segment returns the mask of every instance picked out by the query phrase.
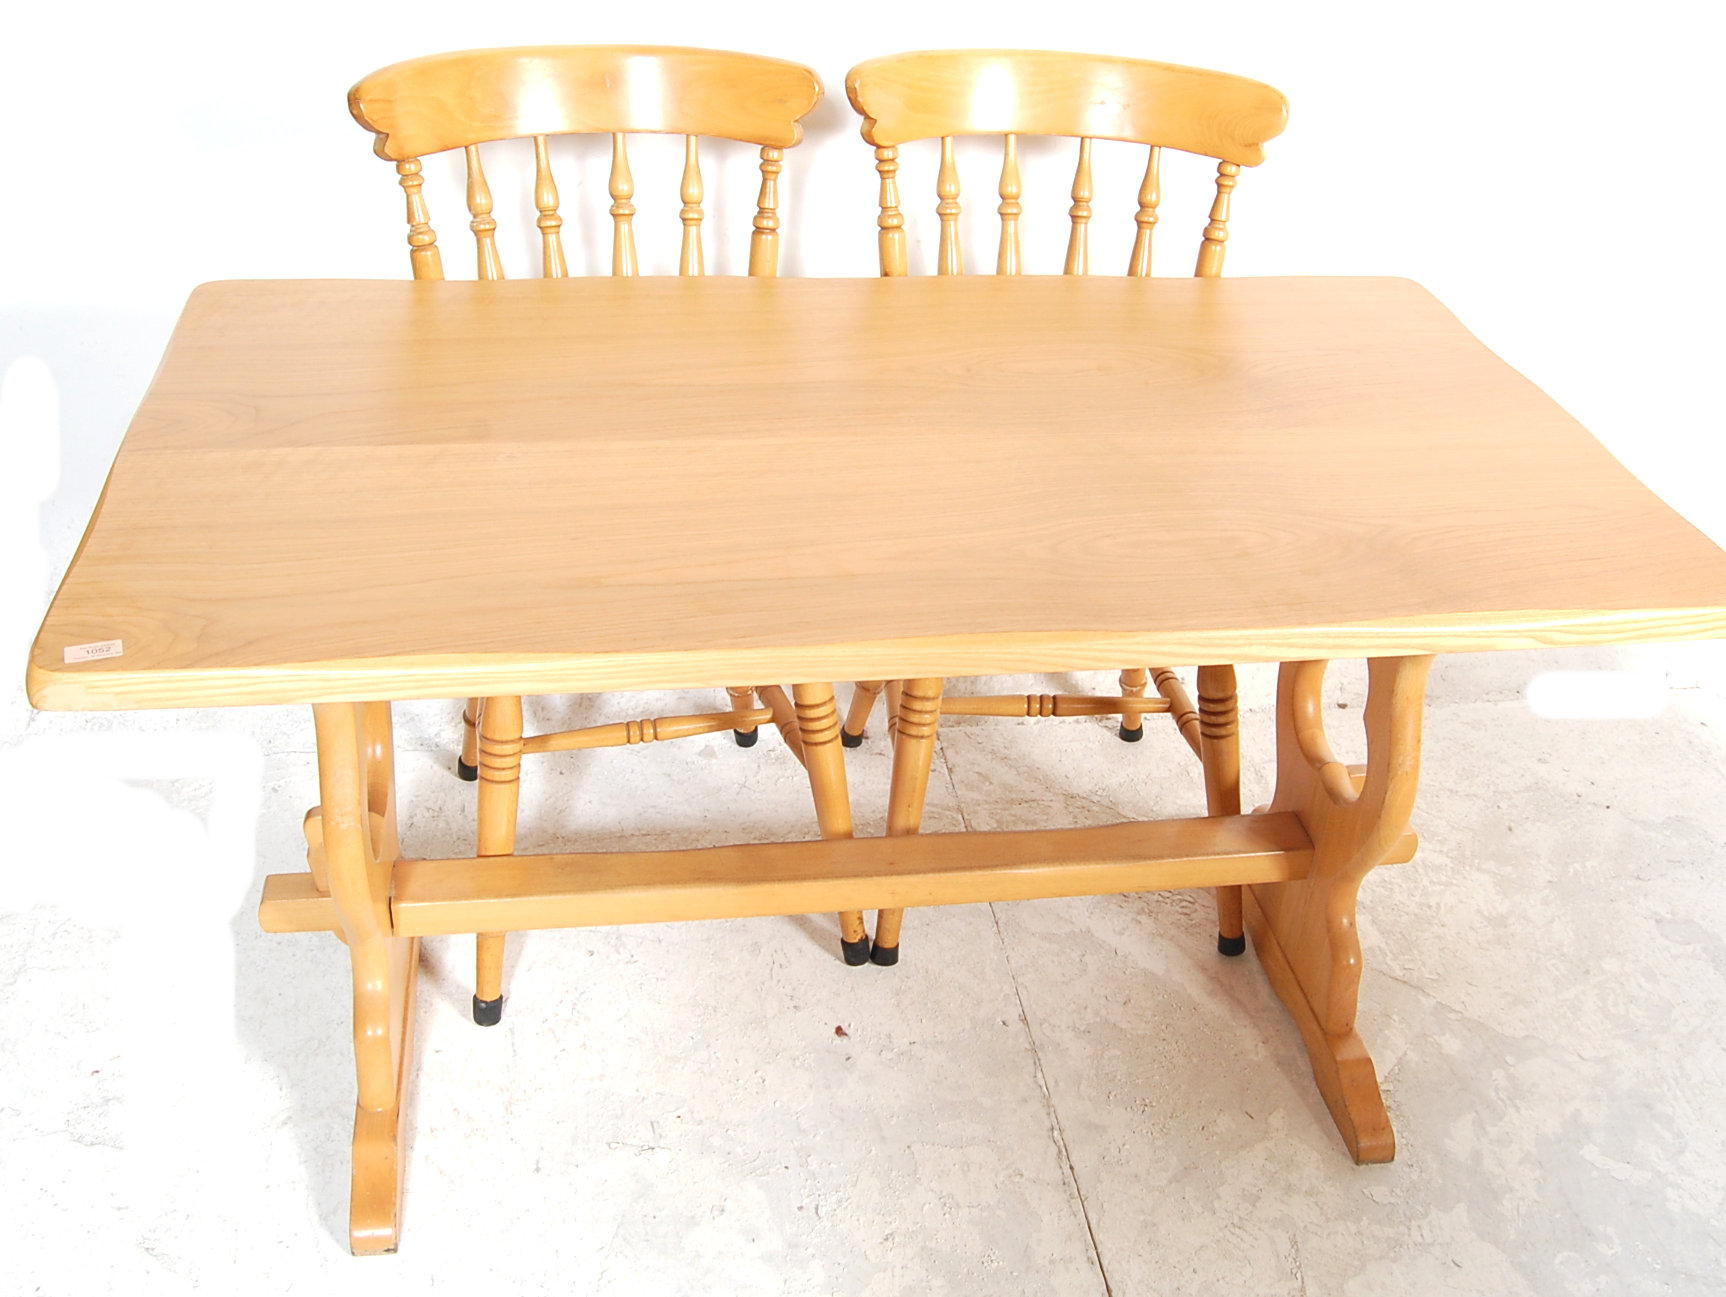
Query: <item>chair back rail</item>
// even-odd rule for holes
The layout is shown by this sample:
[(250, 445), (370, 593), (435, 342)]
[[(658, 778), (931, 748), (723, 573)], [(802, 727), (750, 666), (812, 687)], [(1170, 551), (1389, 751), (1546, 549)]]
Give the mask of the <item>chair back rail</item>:
[(1257, 81), (1214, 71), (1119, 57), (1038, 51), (966, 50), (916, 52), (871, 59), (853, 68), (845, 81), (851, 104), (864, 119), (862, 134), (874, 147), (880, 183), (878, 227), (881, 274), (908, 274), (904, 225), (897, 185), (899, 144), (937, 137), (941, 143), (937, 213), (940, 223), (937, 274), (962, 274), (960, 179), (953, 142), (962, 135), (1003, 135), (997, 274), (1021, 273), (1022, 186), (1018, 158), (1019, 135), (1071, 136), (1078, 140), (1064, 272), (1088, 274), (1093, 196), (1092, 141), (1103, 138), (1149, 146), (1127, 274), (1146, 277), (1151, 271), (1152, 238), (1158, 218), (1161, 149), (1172, 148), (1217, 159), (1216, 191), (1194, 273), (1205, 278), (1222, 273), (1231, 198), (1241, 168), (1262, 162), (1264, 144), (1286, 125), (1287, 102), (1278, 91)]
[(479, 50), (436, 55), (391, 65), (363, 79), (349, 91), (350, 112), (374, 136), (374, 152), (395, 164), (406, 199), (411, 267), (416, 279), (442, 279), (441, 255), (423, 193), (423, 156), (460, 148), (465, 153), (469, 213), (479, 279), (502, 279), (492, 195), (484, 174), (480, 145), (502, 140), (532, 138), (535, 158), (534, 204), (541, 244), (541, 274), (549, 279), (567, 276), (558, 189), (550, 161), (549, 137), (567, 134), (608, 135), (613, 146), (609, 185), (613, 275), (637, 275), (634, 190), (626, 136), (639, 133), (685, 135), (685, 163), (679, 190), (682, 230), (679, 273), (690, 276), (705, 273), (699, 138), (705, 135), (759, 146), (761, 183), (751, 233), (749, 274), (772, 276), (778, 269), (778, 181), (784, 150), (802, 139), (801, 120), (821, 97), (821, 82), (811, 70), (789, 61), (704, 49), (640, 46), (563, 46)]

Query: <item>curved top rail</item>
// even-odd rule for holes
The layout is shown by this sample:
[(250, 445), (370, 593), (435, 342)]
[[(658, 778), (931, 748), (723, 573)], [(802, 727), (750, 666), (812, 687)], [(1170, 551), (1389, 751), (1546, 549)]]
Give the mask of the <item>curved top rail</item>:
[(1288, 109), (1286, 98), (1271, 86), (1244, 77), (1192, 67), (1111, 56), (1042, 51), (956, 50), (901, 53), (864, 61), (849, 71), (845, 84), (852, 107), (865, 118), (861, 134), (879, 148), (937, 136), (981, 134), (1039, 134), (1111, 139), (1165, 146), (1253, 167), (1264, 160), (1263, 144), (1284, 130)]
[(380, 157), (395, 161), (491, 141), (538, 135), (581, 133), (671, 133), (726, 138), (768, 147), (790, 147), (802, 139), (800, 122), (824, 92), (818, 75), (800, 64), (762, 56), (686, 47), (630, 46), (545, 46), (463, 51), (428, 56), (390, 65), (362, 79), (349, 91), (349, 108), (358, 123), (376, 134), (374, 149)]

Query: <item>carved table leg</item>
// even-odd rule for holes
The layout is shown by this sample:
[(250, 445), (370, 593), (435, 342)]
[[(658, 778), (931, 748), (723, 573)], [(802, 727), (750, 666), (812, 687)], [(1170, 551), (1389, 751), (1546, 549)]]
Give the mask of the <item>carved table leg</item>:
[[(1149, 682), (1149, 672), (1146, 667), (1122, 669), (1119, 678), (1120, 693), (1123, 697), (1138, 698), (1144, 696)], [(1118, 734), (1123, 741), (1136, 742), (1143, 738), (1143, 715), (1138, 713), (1123, 713), (1120, 720)]]
[(393, 743), (388, 703), (315, 705), (321, 803), (318, 819), (321, 854), (354, 973), (353, 1028), (358, 1091), (352, 1153), (350, 1244), (354, 1254), (393, 1252), (398, 1243), (405, 1094), (412, 1063), (412, 1037), (417, 968), (418, 939), (392, 937), (389, 902), (393, 869), (399, 854), (393, 791)]
[[(943, 682), (939, 677), (899, 681), (893, 764), (886, 831), (887, 836), (911, 835), (919, 832), (938, 727)], [(903, 909), (879, 910), (871, 960), (880, 966), (896, 965)]]
[[(1241, 813), (1239, 733), (1235, 667), (1226, 664), (1199, 667), (1198, 678), (1201, 754), (1206, 788), (1207, 814), (1214, 816), (1233, 816)], [(1216, 888), (1219, 953), (1232, 956), (1243, 954), (1246, 944), (1243, 929), (1241, 886), (1235, 885)]]
[[(519, 697), (486, 698), (482, 707), (479, 746), (480, 776), (477, 849), (479, 856), (508, 855), (514, 852), (518, 806), (523, 723), (522, 703)], [(476, 986), (472, 1008), (474, 1023), (487, 1026), (499, 1023), (502, 1009), (502, 973), (505, 943), (504, 933), (483, 933), (476, 936)]]
[(869, 716), (877, 699), (885, 685), (885, 681), (861, 681), (855, 683), (846, 716), (841, 737), (845, 747), (854, 748), (861, 745)]
[[(792, 690), (803, 755), (823, 839), (852, 838), (853, 824), (841, 742), (841, 724), (831, 684), (797, 684)], [(856, 967), (869, 962), (870, 946), (862, 910), (839, 913), (844, 962)]]
[(1387, 1162), (1395, 1156), (1395, 1141), (1371, 1059), (1355, 1029), (1361, 964), (1355, 901), (1362, 878), (1389, 855), (1407, 826), (1418, 782), (1421, 719), (1426, 679), (1431, 657), (1371, 659), (1366, 721), (1368, 760), (1364, 782), (1357, 794), (1352, 774), (1330, 751), (1323, 732), (1322, 697), (1325, 662), (1284, 663), (1280, 672), (1277, 716), (1277, 790), (1270, 809), (1298, 814), (1315, 847), (1311, 871), (1304, 881), (1250, 886), (1245, 893), (1245, 916), (1255, 950), (1272, 985), (1302, 1032), (1318, 1087), (1356, 1162)]

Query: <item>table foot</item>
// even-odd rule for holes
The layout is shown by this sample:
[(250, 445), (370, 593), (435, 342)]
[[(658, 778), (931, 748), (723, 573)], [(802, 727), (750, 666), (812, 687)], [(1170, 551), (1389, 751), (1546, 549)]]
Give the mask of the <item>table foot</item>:
[(865, 935), (861, 940), (842, 940), (841, 945), (845, 964), (852, 967), (861, 966), (871, 961), (872, 941)]
[(741, 748), (747, 748), (755, 746), (759, 738), (759, 730), (734, 730), (733, 735), (737, 746)]
[(852, 749), (860, 747), (864, 739), (864, 733), (853, 734), (842, 730), (841, 735), (841, 741), (844, 747)]
[(1255, 888), (1249, 888), (1245, 907), (1247, 923), (1253, 935), (1255, 951), (1269, 981), (1297, 1025), (1306, 1048), (1315, 1082), (1353, 1159), (1360, 1164), (1386, 1163), (1395, 1159), (1395, 1138), (1372, 1060), (1359, 1034), (1352, 1029), (1337, 1034), (1325, 1031), (1298, 976), (1258, 904)]
[(1233, 957), (1242, 955), (1246, 949), (1246, 939), (1244, 934), (1230, 937), (1219, 932), (1217, 940), (1217, 950), (1221, 955)]
[(1137, 727), (1129, 729), (1123, 721), (1118, 730), (1118, 736), (1122, 741), (1132, 743), (1139, 742), (1144, 737), (1144, 728), (1142, 721)]
[(405, 1093), (412, 1063), (413, 1020), (417, 986), (418, 939), (393, 941), (389, 959), (399, 1011), (395, 1026), (393, 1101), (383, 1108), (371, 1108), (357, 1104), (353, 1139), (350, 1209), (350, 1249), (355, 1256), (393, 1253), (397, 1250), (400, 1230), (400, 1206), (403, 1165), (402, 1152), (406, 1110)]
[(458, 757), (457, 766), (457, 774), (460, 779), (467, 782), (476, 782), (478, 778), (478, 766)]
[(870, 961), (878, 966), (889, 967), (896, 965), (899, 958), (899, 945), (885, 946), (876, 943), (869, 957)]
[(473, 1021), (479, 1026), (496, 1026), (501, 1020), (503, 996), (488, 1000), (482, 1000), (476, 994), (472, 1000), (472, 1011)]

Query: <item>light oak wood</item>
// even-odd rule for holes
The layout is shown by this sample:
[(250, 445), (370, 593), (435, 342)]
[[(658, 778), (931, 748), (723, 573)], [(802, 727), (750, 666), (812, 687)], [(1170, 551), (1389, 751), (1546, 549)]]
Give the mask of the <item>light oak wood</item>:
[[(520, 787), (521, 758), (523, 753), (523, 712), (520, 696), (488, 697), (481, 707), (479, 745), (477, 850), (480, 856), (509, 856), (514, 850)], [(476, 999), (493, 1002), (501, 997), (506, 934), (502, 929), (476, 930)]]
[(1160, 168), (1161, 148), (1153, 144), (1149, 149), (1145, 173), (1138, 194), (1138, 209), (1135, 215), (1136, 232), (1127, 274), (1133, 277), (1148, 277), (1151, 273), (1154, 230), (1159, 218), (1158, 211), (1161, 199), (1160, 188)]
[[(930, 677), (900, 680), (894, 705), (894, 756), (887, 814), (886, 834), (889, 839), (919, 833), (941, 710), (943, 679)], [(889, 958), (896, 958), (903, 917), (903, 903), (895, 905), (891, 896), (878, 892), (871, 904), (879, 908), (874, 940), (877, 958), (884, 949), (893, 953)]]
[(531, 736), (524, 739), (521, 750), (523, 755), (637, 745), (672, 739), (697, 736), (731, 730), (751, 732), (760, 724), (773, 722), (773, 714), (769, 708), (749, 708), (719, 713), (649, 718)]
[[(482, 819), (481, 855), (466, 860), (403, 861), (397, 833), (389, 705), (324, 703), (315, 707), (321, 805), (307, 816), (308, 873), (267, 879), (258, 917), (266, 931), (333, 931), (348, 944), (354, 968), (354, 1036), (357, 1088), (350, 1241), (356, 1253), (394, 1250), (398, 1236), (406, 1088), (411, 1066), (417, 937), (458, 932), (805, 912), (818, 906), (841, 908), (850, 920), (862, 898), (891, 905), (880, 921), (889, 927), (906, 906), (1246, 883), (1255, 948), (1304, 1035), (1322, 1093), (1357, 1159), (1383, 1159), (1393, 1148), (1370, 1060), (1352, 1025), (1360, 972), (1352, 909), (1359, 878), (1375, 864), (1408, 858), (1415, 848), (1405, 826), (1417, 772), (1420, 694), (1428, 659), (1372, 662), (1366, 769), (1339, 767), (1322, 734), (1322, 662), (1285, 665), (1279, 695), (1278, 807), (1265, 813), (1072, 830), (916, 837), (938, 722), (941, 681), (903, 681), (888, 838), (854, 841), (838, 750), (839, 720), (830, 685), (799, 686), (794, 723), (808, 757), (824, 841), (677, 851), (519, 858), (486, 853), (514, 831), (508, 818)], [(481, 710), (481, 755), (487, 782), (507, 791), (519, 762), (519, 699), (492, 697)], [(1209, 675), (1201, 685), (1209, 725), (1216, 726), (1219, 680)]]
[(561, 134), (659, 133), (719, 137), (762, 146), (791, 147), (803, 138), (799, 121), (821, 97), (821, 82), (809, 68), (783, 60), (706, 49), (653, 46), (538, 46), (443, 53), (393, 64), (361, 80), (349, 91), (349, 108), (356, 121), (377, 136), (374, 147), (380, 157), (395, 161), (491, 141)]
[(763, 146), (760, 155), (761, 182), (751, 238), (749, 272), (753, 277), (772, 277), (777, 275), (780, 219), (777, 212), (778, 202), (777, 179), (783, 168), (781, 149)]
[(893, 147), (910, 141), (955, 135), (1040, 134), (1153, 143), (1251, 166), (1263, 161), (1263, 144), (1281, 133), (1287, 121), (1287, 100), (1270, 86), (1238, 76), (1191, 67), (1110, 56), (1017, 50), (950, 50), (887, 55), (858, 64), (847, 74), (846, 87), (853, 108), (864, 117), (863, 136), (872, 145)]
[(465, 150), (467, 173), (467, 201), (471, 216), (470, 226), (476, 241), (477, 259), (476, 278), (492, 280), (503, 278), (495, 237), (497, 222), (492, 214), (493, 202), (489, 186), (486, 180), (478, 147), (470, 145)]
[[(1094, 193), (1092, 132), (1148, 144), (1148, 158), (1139, 193), (1129, 277), (1150, 276), (1153, 233), (1160, 201), (1160, 153), (1165, 145), (1218, 156), (1217, 193), (1203, 237), (1196, 274), (1208, 278), (1221, 274), (1230, 198), (1241, 163), (1261, 160), (1263, 142), (1281, 131), (1287, 105), (1274, 89), (1223, 74), (1113, 58), (1043, 53), (948, 51), (891, 56), (859, 65), (846, 80), (851, 103), (865, 118), (864, 137), (889, 152), (902, 141), (939, 134), (941, 154), (937, 185), (940, 228), (937, 268), (941, 275), (961, 273), (959, 179), (954, 150), (954, 134), (986, 132), (998, 125), (1004, 133), (997, 274), (1019, 275), (1021, 198), (1016, 131), (1078, 135), (1064, 274), (1082, 277), (1090, 271), (1089, 234)], [(1132, 702), (1145, 694), (1148, 670), (1135, 666), (1122, 671), (1120, 696), (1094, 712), (1021, 709), (1007, 699), (965, 700), (964, 715), (1121, 714), (1121, 738), (1138, 738), (1143, 724)], [(905, 273), (902, 219), (883, 170), (881, 272), (886, 277)], [(1219, 931), (1230, 945), (1240, 940), (1238, 891), (1219, 892)], [(1238, 765), (1225, 749), (1237, 746), (1232, 730), (1201, 754), (1208, 767)], [(885, 238), (889, 223), (897, 229), (893, 242)], [(1189, 741), (1195, 736), (1180, 713)]]
[(849, 704), (843, 728), (846, 734), (860, 741), (876, 698), (880, 696), (885, 682), (878, 680), (856, 682), (853, 687), (853, 694)]
[[(775, 275), (778, 250), (777, 177), (782, 169), (783, 144), (797, 142), (798, 120), (821, 96), (818, 78), (794, 64), (710, 51), (636, 47), (558, 48), (472, 51), (397, 64), (363, 80), (349, 95), (355, 120), (375, 132), (379, 156), (462, 146), (467, 168), (467, 198), (481, 281), (502, 279), (492, 195), (484, 174), (480, 142), (531, 134), (535, 161), (533, 199), (541, 245), (541, 277), (560, 280), (569, 274), (561, 236), (560, 198), (551, 162), (549, 135), (578, 131), (605, 132), (612, 141), (607, 187), (612, 230), (611, 274), (628, 279), (640, 272), (634, 229), (634, 184), (626, 135), (633, 130), (667, 131), (667, 121), (683, 122), (685, 162), (679, 188), (681, 226), (680, 275), (704, 274), (699, 136), (704, 131), (761, 144), (762, 188), (752, 229), (749, 266), (752, 276)], [(522, 750), (530, 753), (618, 746), (714, 732), (713, 717), (668, 717), (533, 737)], [(409, 204), (410, 244), (416, 278), (442, 278), (416, 156), (397, 163)], [(489, 1001), (500, 995), (503, 935), (483, 933), (478, 939), (479, 999)], [(477, 703), (471, 702), (464, 716), (463, 763), (473, 767)], [(496, 801), (496, 794), (482, 782), (480, 801)], [(752, 721), (735, 725), (740, 734), (754, 731)], [(513, 800), (505, 813), (513, 826)]]
[(1200, 716), (1178, 675), (1170, 668), (1153, 668), (1148, 672), (1159, 692), (1170, 704), (1170, 715), (1195, 755), (1203, 756), (1201, 725)]
[(1145, 713), (1167, 713), (1171, 704), (1164, 698), (1149, 699), (1139, 696), (1119, 696), (1029, 694), (1025, 695), (983, 695), (943, 696), (940, 710), (942, 715), (1025, 717), (1120, 715), (1135, 718)]
[(1378, 658), (1369, 663), (1369, 691), (1365, 719), (1368, 753), (1366, 775), (1358, 784), (1330, 752), (1323, 730), (1322, 685), (1326, 662), (1285, 662), (1279, 674), (1276, 790), (1270, 813), (1296, 813), (1312, 838), (1314, 853), (1309, 875), (1299, 882), (1246, 888), (1244, 914), (1257, 952), (1271, 982), (1302, 1033), (1316, 1081), (1348, 1149), (1357, 1162), (1384, 1162), (1394, 1158), (1395, 1142), (1373, 1064), (1355, 1028), (1362, 957), (1356, 924), (1356, 899), (1362, 878), (1395, 851), (1412, 810), (1418, 779), (1422, 703), (1430, 657)]
[(878, 249), (882, 276), (901, 276), (909, 273), (903, 213), (900, 209), (897, 180), (899, 166), (897, 148), (879, 146), (874, 152), (879, 180)]
[[(845, 281), (668, 278), (210, 285), (195, 292), (115, 463), (104, 499), (34, 642), (27, 684), (38, 707), (91, 709), (713, 687), (750, 682), (1116, 669), (1126, 662), (1235, 662), (1715, 637), (1726, 634), (1726, 556), (1643, 486), (1557, 405), (1478, 342), (1424, 290), (1404, 280), (929, 276)], [(846, 526), (813, 529), (797, 511), (738, 511), (766, 480), (822, 482), (821, 512)], [(924, 482), (964, 481), (932, 510), (905, 510), (904, 463)], [(67, 664), (67, 647), (114, 639), (122, 656)], [(600, 487), (653, 480), (652, 492)]]
[[(821, 841), (675, 850), (401, 861), (392, 913), (396, 931), (425, 935), (463, 933), (508, 911), (512, 929), (797, 914), (861, 897), (889, 897), (908, 906), (1201, 887), (1223, 878), (1263, 883), (1304, 879), (1312, 851), (1298, 820), (1261, 812), (1232, 822), (1209, 817), (1074, 829), (862, 839), (837, 849)], [(258, 911), (261, 930), (272, 933), (341, 932), (334, 900), (306, 873), (267, 875)], [(1416, 834), (1406, 831), (1382, 865), (1407, 863), (1419, 848)]]
[(1001, 201), (997, 209), (1001, 225), (997, 262), (997, 274), (1010, 275), (1019, 273), (1021, 264), (1021, 245), (1019, 222), (1023, 207), (1019, 200), (1022, 190), (1017, 158), (1017, 136), (1008, 133), (1004, 140), (1003, 163), (998, 192)]
[(1204, 233), (1194, 274), (1201, 277), (1214, 277), (1221, 274), (1228, 236), (1227, 223), (1229, 217), (1231, 195), (1236, 186), (1239, 167), (1233, 163), (1225, 161), (1218, 164), (1216, 183), (1216, 195), (1211, 208), (1209, 221)]
[[(536, 226), (540, 230), (542, 242), (542, 276), (546, 278), (561, 278), (567, 276), (567, 265), (561, 240), (562, 218), (558, 211), (559, 197), (551, 167), (548, 141), (546, 135), (536, 135), (534, 139), (535, 153), (535, 181), (534, 202), (537, 213)], [(477, 156), (477, 146), (472, 151)]]
[(953, 137), (945, 135), (941, 141), (941, 151), (937, 185), (937, 191), (940, 200), (936, 209), (940, 224), (937, 266), (937, 273), (944, 275), (955, 275), (963, 273), (963, 262), (959, 224), (962, 208), (960, 201), (961, 188), (955, 157)]
[(773, 723), (780, 733), (792, 755), (802, 764), (807, 764), (803, 750), (801, 734), (795, 708), (790, 697), (780, 685), (759, 686), (757, 692), (763, 705), (769, 710)]
[(680, 253), (679, 272), (684, 275), (700, 275), (705, 273), (704, 251), (701, 236), (701, 225), (704, 215), (701, 205), (704, 191), (699, 162), (699, 136), (687, 135), (685, 150), (685, 163), (680, 186), (680, 195), (683, 205), (680, 215), (683, 231)]
[[(840, 737), (841, 723), (831, 683), (797, 684), (793, 690), (799, 749), (808, 774), (822, 839), (830, 841), (852, 839), (853, 822)], [(837, 911), (842, 940), (848, 943), (861, 941), (866, 934), (865, 919), (860, 906), (839, 904), (828, 907)]]
[(1091, 158), (1091, 139), (1080, 138), (1078, 161), (1071, 191), (1072, 205), (1069, 210), (1070, 232), (1064, 268), (1065, 274), (1087, 274), (1089, 269), (1088, 248), (1088, 229), (1092, 214), (1090, 200), (1094, 194)]
[(398, 867), (393, 911), (398, 933), (420, 935), (467, 932), (477, 925), (497, 924), (513, 930), (804, 913), (883, 899), (903, 907), (1187, 888), (1229, 879), (1277, 882), (1305, 877), (1311, 852), (1297, 817), (1265, 815), (1230, 819), (1198, 818), (1078, 829), (857, 839), (649, 852), (512, 857), (509, 861), (404, 861)]
[(424, 179), (422, 165), (418, 159), (404, 159), (395, 165), (406, 200), (411, 269), (414, 279), (443, 279), (441, 256), (436, 245), (436, 235), (429, 223), (429, 215), (423, 195)]
[[(1120, 699), (1124, 702), (1143, 698), (1150, 679), (1148, 668), (1126, 668), (1121, 671), (1119, 678)], [(1121, 725), (1123, 731), (1142, 729), (1142, 719), (1135, 711), (1123, 711)], [(1164, 707), (1158, 710), (1168, 711), (1168, 699), (1163, 699)]]
[(608, 189), (612, 202), (609, 210), (614, 222), (611, 273), (615, 276), (633, 276), (639, 272), (633, 230), (634, 205), (631, 200), (634, 193), (633, 176), (628, 162), (626, 140), (623, 133), (613, 133), (612, 138), (612, 160)]
[(411, 1063), (418, 941), (395, 933), (390, 908), (394, 866), (400, 854), (394, 798), (393, 751), (388, 704), (331, 704), (314, 707), (319, 765), (321, 842), (329, 873), (330, 895), (353, 968), (353, 1039), (358, 1091), (352, 1151), (350, 1245), (355, 1254), (394, 1252), (398, 1238), (405, 1094)]
[[(1240, 761), (1236, 676), (1233, 665), (1209, 665), (1198, 668), (1200, 753), (1204, 771), (1208, 814), (1216, 816), (1232, 816), (1241, 814)], [(1243, 935), (1242, 894), (1239, 885), (1219, 886), (1216, 895), (1220, 937), (1236, 942)]]
[(501, 278), (491, 194), (483, 173), (480, 144), (531, 136), (535, 152), (534, 204), (542, 243), (542, 277), (561, 278), (568, 273), (561, 235), (563, 219), (549, 152), (549, 136), (579, 133), (610, 135), (613, 155), (608, 184), (613, 232), (612, 274), (626, 276), (639, 273), (634, 231), (634, 182), (626, 153), (630, 133), (685, 134), (686, 163), (680, 189), (683, 242), (679, 265), (683, 275), (703, 274), (701, 183), (697, 150), (700, 135), (752, 143), (762, 148), (763, 198), (751, 233), (750, 274), (773, 275), (777, 262), (778, 217), (775, 185), (784, 149), (801, 140), (800, 120), (821, 98), (820, 78), (801, 65), (757, 56), (688, 48), (639, 46), (559, 46), (478, 50), (436, 55), (392, 65), (360, 81), (348, 94), (354, 120), (374, 134), (374, 152), (395, 163), (408, 201), (409, 244), (415, 278), (443, 278), (442, 264), (423, 192), (422, 155), (464, 148), (468, 171), (468, 200), (481, 280)]

